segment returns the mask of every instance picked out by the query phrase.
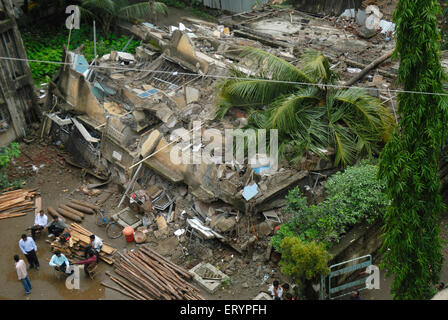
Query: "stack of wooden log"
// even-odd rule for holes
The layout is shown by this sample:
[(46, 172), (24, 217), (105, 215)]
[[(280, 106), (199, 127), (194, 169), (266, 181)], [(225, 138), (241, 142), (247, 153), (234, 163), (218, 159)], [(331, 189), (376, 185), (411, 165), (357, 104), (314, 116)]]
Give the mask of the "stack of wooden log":
[(34, 197), (35, 199), (35, 190), (19, 189), (17, 190), (5, 192), (0, 195), (0, 219), (2, 219), (20, 216), (26, 215), (27, 213), (34, 212), (35, 204)]
[[(54, 240), (51, 244), (52, 251), (59, 250), (70, 259), (85, 259), (84, 254), (84, 248), (88, 245), (90, 241), (89, 237), (92, 233), (78, 224), (72, 223), (69, 228), (71, 237), (69, 241), (63, 244), (58, 240)], [(103, 242), (103, 246), (99, 255), (101, 260), (111, 265), (114, 263), (113, 256), (118, 250)]]
[(84, 218), (86, 214), (93, 214), (100, 209), (100, 207), (83, 201), (77, 200), (72, 200), (66, 204), (60, 205), (56, 210), (52, 207), (47, 208), (48, 211), (53, 217), (58, 216), (62, 216), (70, 219), (76, 222), (81, 222)]
[(107, 287), (118, 291), (127, 296), (137, 300), (204, 300), (198, 288), (186, 281), (192, 279), (193, 275), (181, 267), (171, 262), (151, 249), (147, 246), (142, 246), (136, 251), (123, 254), (119, 252), (115, 259), (114, 270), (119, 276), (113, 275), (109, 272), (106, 272), (114, 282), (118, 284), (121, 288), (116, 287), (103, 282), (101, 283)]

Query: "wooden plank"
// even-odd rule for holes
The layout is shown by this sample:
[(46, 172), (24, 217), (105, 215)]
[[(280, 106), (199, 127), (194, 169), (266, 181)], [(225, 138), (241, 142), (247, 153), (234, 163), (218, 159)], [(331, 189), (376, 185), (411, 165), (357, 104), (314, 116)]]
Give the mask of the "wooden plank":
[(70, 202), (66, 205), (76, 210), (89, 214), (95, 214), (95, 212), (90, 208), (88, 208), (72, 202)]
[(15, 217), (26, 215), (28, 213), (21, 212), (23, 213), (14, 213), (3, 216), (0, 216), (0, 219), (3, 219)]
[(36, 198), (35, 196), (35, 215), (39, 214), (39, 213), (42, 209), (42, 200), (41, 196), (37, 196)]
[(71, 202), (77, 204), (94, 210), (98, 210), (98, 212), (101, 208), (99, 206), (95, 205), (82, 201), (74, 199), (72, 199)]
[(68, 218), (77, 222), (81, 222), (82, 219), (78, 216), (72, 213), (60, 208), (58, 208), (57, 211), (58, 213), (67, 218)]
[(65, 205), (60, 205), (59, 207), (78, 216), (83, 219), (84, 219), (85, 216), (84, 215), (82, 212), (76, 210), (69, 207)]

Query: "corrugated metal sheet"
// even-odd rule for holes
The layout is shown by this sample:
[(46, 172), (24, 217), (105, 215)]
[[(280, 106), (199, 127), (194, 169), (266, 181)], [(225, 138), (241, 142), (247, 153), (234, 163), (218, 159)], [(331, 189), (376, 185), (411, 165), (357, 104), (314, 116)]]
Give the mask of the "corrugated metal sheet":
[(247, 11), (251, 11), (253, 7), (257, 2), (260, 4), (265, 4), (269, 1), (267, 0), (213, 0), (202, 0), (204, 5), (211, 8), (224, 10), (236, 13), (246, 12)]

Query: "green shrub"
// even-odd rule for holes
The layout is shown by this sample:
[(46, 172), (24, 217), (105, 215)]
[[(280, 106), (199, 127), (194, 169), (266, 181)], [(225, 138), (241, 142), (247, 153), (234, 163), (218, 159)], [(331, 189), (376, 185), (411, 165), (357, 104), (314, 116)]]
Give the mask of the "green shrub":
[(304, 241), (319, 241), (329, 246), (331, 242), (338, 242), (342, 234), (346, 232), (348, 228), (362, 221), (373, 222), (384, 214), (388, 201), (384, 192), (385, 184), (377, 179), (378, 167), (365, 161), (356, 166), (348, 167), (343, 173), (339, 172), (328, 179), (326, 186), (327, 199), (317, 205), (308, 205), (305, 197), (301, 195), (300, 189), (297, 187), (289, 191), (287, 198), (285, 212), (293, 215), (289, 221), (281, 225), (279, 229), (271, 239), (271, 243), (277, 251), (282, 252), (281, 244), (284, 237), (295, 236)]
[[(68, 30), (64, 28), (56, 30), (43, 27), (38, 30), (26, 30), (22, 31), (22, 36), (28, 59), (32, 60), (51, 61), (62, 62), (63, 47), (67, 46), (68, 36)], [(72, 50), (83, 44), (84, 48), (83, 52), (88, 62), (94, 59), (94, 49), (93, 34), (91, 29), (84, 26), (81, 29), (72, 31), (70, 42), (70, 49)], [(97, 33), (97, 54), (99, 58), (103, 55), (115, 50), (121, 51), (129, 39), (127, 36), (118, 37), (112, 34), (105, 38)], [(34, 81), (38, 84), (45, 82), (54, 75), (59, 68), (61, 64), (30, 62), (30, 66)], [(140, 41), (134, 39), (127, 48), (126, 52), (131, 53), (135, 53), (136, 48), (140, 45)]]
[(18, 158), (20, 155), (19, 143), (11, 143), (8, 147), (2, 148), (0, 148), (0, 189), (3, 189), (11, 186), (16, 184), (15, 182), (11, 183), (9, 182), (6, 170), (10, 163), (13, 157), (14, 158)]
[(311, 280), (321, 275), (328, 275), (329, 273), (328, 261), (331, 259), (331, 255), (326, 250), (322, 243), (308, 242), (303, 241), (297, 237), (286, 237), (281, 241), (282, 257), (279, 265), (281, 268), (281, 272), (294, 278), (299, 283), (305, 280)]

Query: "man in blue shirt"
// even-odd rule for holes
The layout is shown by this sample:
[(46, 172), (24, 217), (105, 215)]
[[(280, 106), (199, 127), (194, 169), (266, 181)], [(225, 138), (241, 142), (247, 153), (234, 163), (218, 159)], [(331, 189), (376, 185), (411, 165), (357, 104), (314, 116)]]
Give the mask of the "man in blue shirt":
[[(67, 273), (67, 269), (69, 269), (69, 262), (67, 258), (58, 250), (57, 250), (50, 260), (49, 265), (55, 268), (55, 270)], [(72, 270), (70, 274), (71, 274), (75, 271)]]
[(29, 268), (32, 269), (36, 266), (36, 270), (39, 270), (39, 262), (36, 254), (37, 248), (37, 247), (33, 239), (25, 234), (22, 234), (21, 238), (19, 241), (19, 247), (27, 259), (30, 266)]

